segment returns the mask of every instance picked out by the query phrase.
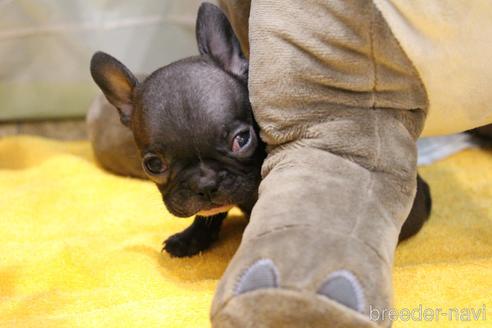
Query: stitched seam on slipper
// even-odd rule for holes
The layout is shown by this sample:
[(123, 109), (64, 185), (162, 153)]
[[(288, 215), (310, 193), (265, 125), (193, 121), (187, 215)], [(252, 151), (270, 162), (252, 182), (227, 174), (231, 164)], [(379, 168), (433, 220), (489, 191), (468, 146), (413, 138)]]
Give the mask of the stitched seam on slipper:
[(369, 244), (358, 238), (349, 234), (336, 231), (331, 228), (330, 229), (320, 228), (319, 226), (315, 226), (307, 224), (293, 224), (291, 225), (287, 225), (280, 227), (278, 227), (266, 232), (264, 232), (256, 236), (251, 238), (251, 242), (259, 239), (263, 238), (271, 233), (277, 232), (285, 229), (289, 229), (303, 227), (301, 228), (307, 227), (314, 228), (317, 232), (321, 232), (329, 234), (335, 234), (341, 236), (348, 237), (356, 241), (370, 249), (376, 254), (376, 256), (389, 266), (393, 265), (385, 259), (376, 249)]

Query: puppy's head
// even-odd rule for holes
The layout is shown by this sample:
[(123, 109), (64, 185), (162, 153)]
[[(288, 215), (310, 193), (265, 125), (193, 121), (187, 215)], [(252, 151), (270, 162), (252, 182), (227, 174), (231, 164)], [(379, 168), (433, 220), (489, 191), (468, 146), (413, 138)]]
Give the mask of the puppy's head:
[(260, 169), (264, 154), (254, 122), (248, 97), (247, 83), (248, 63), (241, 51), (240, 45), (227, 18), (219, 8), (209, 3), (203, 3), (199, 10), (196, 26), (196, 34), (200, 56), (183, 59), (157, 70), (140, 83), (124, 65), (109, 55), (99, 52), (94, 55), (91, 61), (91, 74), (107, 98), (119, 111), (121, 122), (132, 130), (141, 155), (143, 168), (150, 179), (156, 183), (170, 212), (177, 216), (186, 217), (196, 214), (207, 216), (226, 211), (234, 205), (247, 205), (254, 202), (260, 177)]

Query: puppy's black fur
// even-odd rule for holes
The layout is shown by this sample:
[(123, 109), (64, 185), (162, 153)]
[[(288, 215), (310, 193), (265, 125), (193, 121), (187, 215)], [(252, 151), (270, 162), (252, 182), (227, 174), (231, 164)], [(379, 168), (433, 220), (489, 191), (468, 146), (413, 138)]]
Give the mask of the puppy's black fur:
[[(196, 34), (200, 56), (187, 58), (158, 69), (140, 83), (124, 65), (111, 56), (101, 52), (96, 53), (91, 60), (91, 73), (95, 81), (107, 98), (118, 110), (121, 122), (132, 130), (142, 161), (144, 170), (148, 177), (155, 182), (169, 211), (177, 217), (196, 216), (191, 226), (179, 233), (168, 238), (164, 243), (164, 249), (175, 257), (191, 256), (209, 247), (218, 236), (222, 222), (231, 206), (239, 206), (248, 216), (257, 198), (257, 192), (260, 181), (260, 169), (265, 156), (264, 146), (259, 139), (257, 127), (253, 118), (247, 89), (248, 63), (241, 50), (240, 45), (227, 18), (219, 8), (209, 3), (203, 3), (199, 9), (196, 27)], [(418, 231), (428, 216), (431, 204), (424, 201), (430, 198), (429, 189), (419, 188), (418, 202), (406, 224), (411, 225), (408, 233), (402, 233), (403, 239)]]

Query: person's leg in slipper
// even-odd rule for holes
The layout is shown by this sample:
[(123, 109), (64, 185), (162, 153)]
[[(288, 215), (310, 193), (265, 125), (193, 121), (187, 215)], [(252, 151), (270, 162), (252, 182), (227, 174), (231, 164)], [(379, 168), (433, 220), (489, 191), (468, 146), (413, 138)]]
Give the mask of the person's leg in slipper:
[(259, 197), (239, 248), (220, 282), (211, 311), (213, 327), (355, 327), (390, 326), (390, 321), (372, 322), (369, 317), (369, 308), (386, 309), (392, 305), (391, 271), (394, 252), (401, 227), (410, 210), (416, 189), (416, 140), (422, 129), (427, 107), (426, 94), (415, 70), (378, 11), (370, 1), (333, 1), (257, 0), (252, 2), (249, 21), (250, 61), (250, 95), (256, 119), (262, 130), (262, 137), (269, 145), (269, 155), (263, 166), (263, 180), (260, 187)]

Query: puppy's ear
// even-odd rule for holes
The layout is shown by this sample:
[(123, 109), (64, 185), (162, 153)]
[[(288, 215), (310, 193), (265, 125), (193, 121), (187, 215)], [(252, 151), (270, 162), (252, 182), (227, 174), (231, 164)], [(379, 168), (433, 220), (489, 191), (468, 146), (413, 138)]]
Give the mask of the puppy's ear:
[(220, 8), (210, 3), (205, 2), (201, 4), (198, 13), (196, 25), (196, 34), (199, 51), (201, 55), (208, 55), (214, 59), (224, 70), (241, 78), (247, 78), (248, 70), (248, 62), (243, 53), (239, 42), (233, 30), (231, 25), (226, 16)]
[(97, 52), (92, 56), (90, 67), (91, 75), (110, 103), (114, 105), (119, 111), (121, 122), (129, 128), (131, 124), (131, 115), (134, 107), (132, 99), (133, 91), (138, 82), (131, 72), (120, 62), (113, 57), (103, 52)]

